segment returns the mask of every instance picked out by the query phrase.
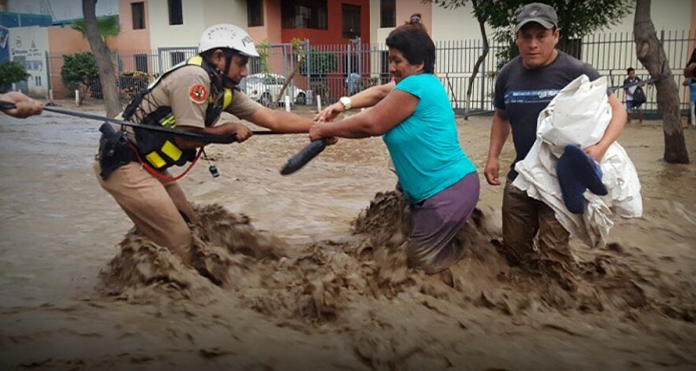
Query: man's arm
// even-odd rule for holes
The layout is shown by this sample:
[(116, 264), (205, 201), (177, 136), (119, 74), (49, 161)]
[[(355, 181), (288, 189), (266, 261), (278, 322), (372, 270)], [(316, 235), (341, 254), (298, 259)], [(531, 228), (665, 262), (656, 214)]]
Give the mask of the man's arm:
[(32, 99), (19, 92), (9, 92), (5, 94), (0, 94), (0, 100), (2, 100), (14, 103), (16, 108), (1, 111), (8, 115), (18, 118), (25, 118), (31, 116), (42, 114), (43, 106), (39, 102)]
[(272, 110), (265, 107), (261, 107), (254, 113), (245, 119), (257, 125), (265, 127), (274, 132), (285, 133), (307, 133), (312, 126), (313, 122), (311, 118), (304, 117), (291, 113), (279, 110)]
[[(246, 126), (240, 123), (225, 123), (217, 126), (201, 128), (186, 126), (178, 126), (177, 129), (186, 131), (201, 132), (208, 134), (227, 136), (235, 135), (238, 143), (243, 142), (253, 135), (253, 132)], [(175, 141), (178, 147), (185, 150), (194, 149), (205, 146), (210, 143), (177, 137)]]
[(484, 172), (487, 182), (492, 185), (500, 185), (499, 174), (500, 166), (498, 160), (503, 147), (511, 131), (511, 126), (504, 110), (497, 108), (493, 117), (490, 135), (488, 158)]
[(600, 162), (610, 145), (616, 141), (622, 132), (627, 121), (627, 113), (623, 106), (619, 101), (614, 94), (611, 94), (608, 99), (610, 105), (612, 110), (612, 118), (603, 136), (598, 143), (589, 147), (585, 148), (585, 152), (592, 157), (598, 162)]

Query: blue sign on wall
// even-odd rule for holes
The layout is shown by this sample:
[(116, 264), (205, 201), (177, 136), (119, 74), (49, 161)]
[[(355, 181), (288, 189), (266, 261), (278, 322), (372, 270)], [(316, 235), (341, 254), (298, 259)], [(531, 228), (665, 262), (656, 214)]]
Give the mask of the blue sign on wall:
[(52, 17), (49, 15), (31, 14), (4, 12), (0, 12), (0, 62), (7, 60), (9, 60), (9, 49), (8, 40), (9, 28), (37, 26), (46, 27), (53, 25)]

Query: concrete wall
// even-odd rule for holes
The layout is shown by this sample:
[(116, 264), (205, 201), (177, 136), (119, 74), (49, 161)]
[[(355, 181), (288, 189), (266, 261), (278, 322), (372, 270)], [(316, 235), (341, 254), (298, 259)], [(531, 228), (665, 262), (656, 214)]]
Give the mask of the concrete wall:
[(205, 11), (199, 0), (182, 0), (183, 21), (183, 25), (169, 25), (169, 17), (168, 4), (167, 0), (148, 0), (147, 4), (148, 22), (150, 29), (150, 42), (153, 48), (175, 47), (188, 46), (197, 46), (199, 42), (201, 34), (209, 26), (204, 18)]
[(9, 49), (10, 59), (23, 64), (26, 70), (30, 75), (26, 82), (17, 83), (16, 88), (30, 95), (43, 98), (47, 97), (48, 92), (49, 80), (47, 69), (46, 50), (48, 50), (48, 41), (47, 28), (35, 27), (10, 28), (9, 33), (8, 45)]
[[(651, 17), (657, 31), (664, 30), (689, 30), (691, 26), (692, 0), (653, 0), (651, 3)], [(600, 32), (633, 32), (634, 11), (632, 12), (624, 18), (620, 24), (609, 27), (605, 30)]]
[[(480, 27), (472, 12), (473, 8), (471, 4), (467, 3), (467, 5), (463, 7), (447, 9), (437, 6), (433, 6), (432, 13), (433, 24), (431, 33), (433, 40), (438, 41), (481, 39)], [(486, 31), (489, 38), (492, 36), (492, 29), (486, 25)]]
[(380, 0), (370, 0), (369, 8), (370, 14), (370, 40), (374, 43), (379, 43), (381, 39), (378, 34), (380, 27), (381, 12), (380, 4)]
[[(197, 2), (199, 7), (202, 6), (204, 11), (204, 28), (199, 32), (197, 36), (200, 37), (200, 33), (206, 28), (216, 24), (225, 23), (230, 23), (246, 29), (248, 24), (247, 17), (247, 5), (245, 0), (205, 0), (203, 1)], [(186, 17), (186, 12), (184, 9), (184, 17)]]

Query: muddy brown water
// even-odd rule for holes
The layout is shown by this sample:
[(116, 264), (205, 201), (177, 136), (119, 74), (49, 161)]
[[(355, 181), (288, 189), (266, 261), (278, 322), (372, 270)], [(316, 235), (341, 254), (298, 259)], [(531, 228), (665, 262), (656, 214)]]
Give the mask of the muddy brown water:
[[(466, 257), (452, 269), (452, 283), (406, 269), (396, 241), (403, 237), (407, 209), (391, 194), (396, 178), (387, 169), (387, 152), (381, 140), (340, 141), (296, 174), (284, 178), (277, 173), (286, 160), (308, 142), (304, 135), (255, 137), (243, 144), (211, 148), (207, 153), (222, 175), (213, 180), (204, 160), (180, 183), (206, 222), (194, 228), (196, 251), (194, 269), (182, 266), (168, 251), (128, 232), (132, 225), (112, 199), (100, 189), (90, 169), (98, 136), (98, 123), (48, 113), (25, 121), (0, 117), (0, 369), (79, 370), (165, 369), (324, 370), (598, 370), (696, 370), (696, 166), (661, 163), (663, 137), (658, 121), (628, 127), (620, 139), (636, 165), (643, 185), (645, 216), (636, 220), (617, 220), (606, 249), (590, 250), (573, 240), (573, 250), (578, 259), (577, 290), (568, 293), (542, 268), (536, 275), (508, 265), (496, 241), (500, 239), (501, 188), (483, 184), (478, 216), (465, 227)], [(461, 144), (480, 170), (484, 167), (490, 119), (458, 120)], [(684, 131), (692, 160), (696, 160), (694, 129)], [(503, 162), (509, 164), (512, 148), (507, 144)]]

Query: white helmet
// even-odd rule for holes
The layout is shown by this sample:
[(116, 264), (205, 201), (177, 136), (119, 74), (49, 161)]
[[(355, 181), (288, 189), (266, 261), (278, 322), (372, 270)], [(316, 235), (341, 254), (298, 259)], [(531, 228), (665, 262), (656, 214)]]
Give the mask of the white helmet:
[(199, 45), (199, 53), (218, 48), (227, 48), (235, 50), (241, 54), (250, 57), (259, 57), (254, 44), (249, 34), (240, 27), (230, 24), (219, 24), (210, 27), (203, 32)]

